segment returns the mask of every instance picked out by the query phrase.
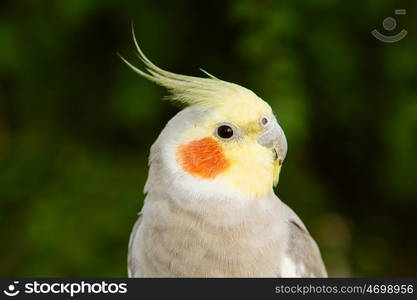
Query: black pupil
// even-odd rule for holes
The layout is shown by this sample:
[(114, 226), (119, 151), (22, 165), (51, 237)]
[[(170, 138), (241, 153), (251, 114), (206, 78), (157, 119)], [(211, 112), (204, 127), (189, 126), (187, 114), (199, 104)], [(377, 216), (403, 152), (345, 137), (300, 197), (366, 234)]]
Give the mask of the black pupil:
[(225, 125), (221, 125), (217, 130), (218, 136), (225, 139), (230, 138), (233, 136), (233, 129), (229, 126)]

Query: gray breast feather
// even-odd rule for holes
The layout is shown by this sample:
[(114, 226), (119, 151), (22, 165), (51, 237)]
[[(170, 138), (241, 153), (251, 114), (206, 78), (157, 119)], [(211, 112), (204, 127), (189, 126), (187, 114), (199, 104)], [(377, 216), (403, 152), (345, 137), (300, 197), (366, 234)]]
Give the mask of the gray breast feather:
[[(280, 265), (279, 270), (276, 274), (279, 277), (327, 277), (327, 273), (321, 257), (321, 255), (316, 243), (310, 235), (302, 222), (292, 210), (278, 199), (281, 204), (279, 208), (281, 212), (281, 223), (286, 233), (284, 238), (278, 241), (285, 242), (285, 247), (271, 249), (271, 259), (276, 259)], [(129, 277), (142, 276), (147, 273), (156, 275), (158, 270), (154, 270), (154, 261), (159, 255), (149, 258), (149, 250), (153, 253), (155, 249), (152, 247), (146, 251), (143, 247), (146, 243), (142, 235), (144, 222), (142, 216), (140, 216), (133, 227), (129, 242), (128, 267)], [(167, 276), (170, 274), (168, 270), (163, 270), (163, 275)], [(265, 274), (261, 272), (252, 274), (259, 274)], [(232, 277), (231, 273), (226, 274)], [(139, 241), (139, 236), (141, 236), (141, 240)]]

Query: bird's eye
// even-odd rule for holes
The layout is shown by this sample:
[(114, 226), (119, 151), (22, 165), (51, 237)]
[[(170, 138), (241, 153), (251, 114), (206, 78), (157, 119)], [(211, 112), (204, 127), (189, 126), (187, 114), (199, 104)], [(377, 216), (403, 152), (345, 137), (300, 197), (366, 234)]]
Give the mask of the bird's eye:
[(262, 116), (260, 119), (260, 124), (264, 127), (266, 127), (269, 123), (269, 118), (266, 116)]
[(220, 138), (227, 139), (231, 138), (234, 134), (234, 132), (231, 126), (226, 125), (222, 125), (217, 128), (217, 134)]

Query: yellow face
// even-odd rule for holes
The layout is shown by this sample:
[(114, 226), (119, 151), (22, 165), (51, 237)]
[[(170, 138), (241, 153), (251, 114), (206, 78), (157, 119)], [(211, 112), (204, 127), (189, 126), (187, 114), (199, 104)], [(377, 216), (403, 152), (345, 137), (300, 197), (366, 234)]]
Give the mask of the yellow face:
[(269, 123), (276, 122), (271, 109), (264, 101), (257, 99), (248, 105), (233, 106), (224, 105), (211, 111), (209, 117), (197, 126), (193, 126), (184, 133), (187, 137), (187, 142), (178, 146), (177, 151), (177, 161), (184, 171), (202, 180), (219, 180), (241, 193), (254, 196), (261, 197), (272, 191), (272, 187), (279, 174), (280, 164), (272, 148), (261, 144), (259, 138), (268, 133)]
[(272, 191), (273, 184), (277, 182), (280, 166), (286, 154), (287, 144), (284, 134), (273, 115), (272, 111), (268, 104), (251, 91), (238, 85), (218, 79), (207, 73), (208, 79), (177, 74), (162, 69), (153, 64), (143, 53), (134, 39), (139, 56), (146, 67), (147, 72), (137, 68), (122, 58), (136, 73), (156, 83), (169, 89), (171, 99), (194, 108), (197, 113), (203, 112), (207, 115), (201, 120), (193, 115), (188, 115), (186, 120), (179, 118), (177, 129), (182, 128), (180, 135), (173, 131), (173, 143), (167, 142), (167, 148), (172, 149), (173, 145), (177, 163), (175, 167), (180, 166), (184, 171), (201, 180), (212, 180), (219, 181), (246, 195), (262, 196)]

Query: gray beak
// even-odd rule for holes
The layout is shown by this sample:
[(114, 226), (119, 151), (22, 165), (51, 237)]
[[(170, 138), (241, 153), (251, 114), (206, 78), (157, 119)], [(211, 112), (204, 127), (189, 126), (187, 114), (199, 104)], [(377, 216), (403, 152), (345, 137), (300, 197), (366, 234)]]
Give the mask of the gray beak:
[(272, 150), (274, 154), (274, 159), (278, 159), (281, 166), (286, 156), (287, 150), (287, 141), (284, 133), (282, 129), (277, 122), (274, 118), (270, 123), (264, 134), (257, 139), (259, 144)]

